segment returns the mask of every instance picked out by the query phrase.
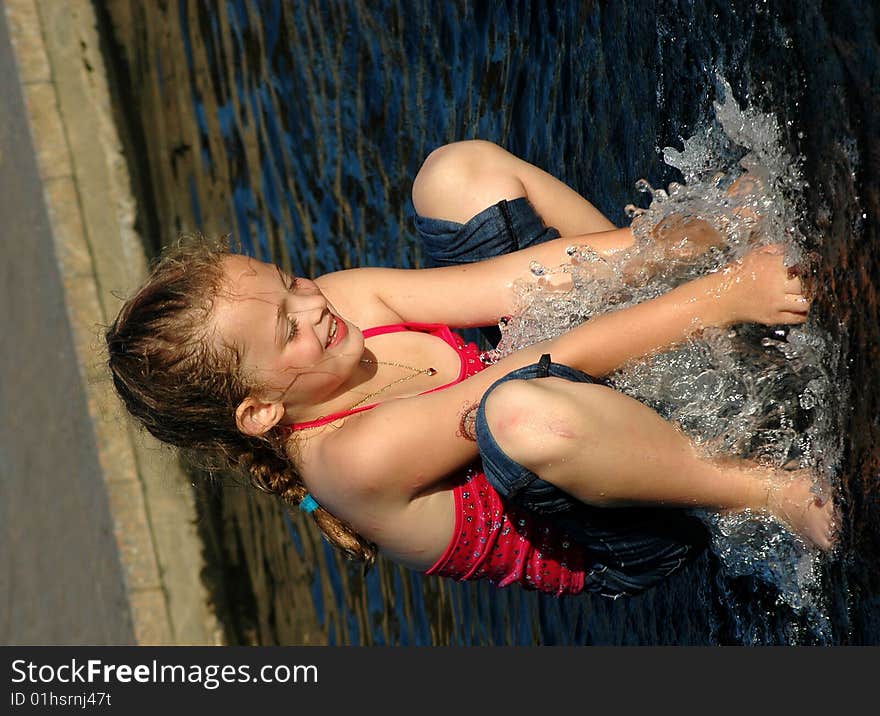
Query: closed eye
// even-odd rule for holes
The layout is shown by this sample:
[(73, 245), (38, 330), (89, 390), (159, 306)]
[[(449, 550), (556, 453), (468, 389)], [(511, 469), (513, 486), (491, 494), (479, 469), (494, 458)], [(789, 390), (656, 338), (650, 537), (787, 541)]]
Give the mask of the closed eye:
[[(284, 342), (286, 344), (292, 341), (298, 334), (298, 326), (292, 314), (283, 312), (285, 302), (279, 306), (279, 318), (283, 313), (287, 325)], [(277, 273), (283, 287), (288, 294), (293, 294), (297, 287), (298, 283), (295, 277), (284, 272), (281, 268), (276, 265)]]
[(298, 333), (298, 327), (296, 321), (291, 314), (287, 314), (286, 317), (288, 326), (286, 338), (285, 343), (288, 343), (294, 339)]

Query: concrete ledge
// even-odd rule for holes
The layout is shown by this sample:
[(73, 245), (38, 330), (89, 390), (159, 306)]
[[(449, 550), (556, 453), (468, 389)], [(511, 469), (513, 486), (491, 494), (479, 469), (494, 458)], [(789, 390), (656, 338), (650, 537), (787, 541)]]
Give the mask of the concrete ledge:
[(121, 298), (130, 294), (146, 274), (147, 262), (141, 241), (134, 229), (135, 207), (126, 166), (114, 120), (93, 7), (88, 0), (5, 0), (4, 5), (42, 187), (76, 358), (112, 522), (112, 535), (122, 568), (124, 587), (137, 644), (222, 644), (223, 629), (208, 607), (209, 597), (199, 578), (205, 566), (196, 526), (196, 511), (192, 487), (174, 455), (133, 426), (116, 398), (104, 366), (101, 332), (117, 313)]

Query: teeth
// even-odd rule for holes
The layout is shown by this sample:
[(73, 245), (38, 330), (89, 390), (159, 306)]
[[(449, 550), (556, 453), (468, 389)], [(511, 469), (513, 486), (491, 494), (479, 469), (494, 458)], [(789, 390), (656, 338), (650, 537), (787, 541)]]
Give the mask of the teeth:
[(331, 343), (335, 336), (337, 331), (337, 323), (335, 318), (333, 318), (330, 327), (327, 342), (327, 346)]

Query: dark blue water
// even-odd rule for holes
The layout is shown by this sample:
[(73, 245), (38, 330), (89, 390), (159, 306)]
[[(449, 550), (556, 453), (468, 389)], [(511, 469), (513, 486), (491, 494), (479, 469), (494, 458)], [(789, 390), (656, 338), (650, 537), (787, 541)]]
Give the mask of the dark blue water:
[(662, 161), (661, 148), (680, 144), (711, 116), (718, 74), (730, 81), (737, 100), (778, 117), (787, 151), (803, 158), (811, 234), (819, 233), (816, 311), (841, 347), (851, 380), (841, 487), (846, 519), (841, 555), (822, 566), (816, 610), (796, 611), (758, 578), (727, 576), (711, 552), (646, 596), (613, 601), (588, 595), (560, 600), (523, 591), (424, 578), (384, 562), (366, 576), (339, 561), (300, 515), (285, 516), (277, 504), (238, 486), (202, 491), (203, 531), (215, 567), (209, 579), (231, 640), (245, 643), (418, 644), (860, 644), (880, 642), (878, 384), (878, 224), (880, 200), (874, 180), (880, 163), (880, 61), (878, 51), (879, 12), (871, 2), (685, 2), (649, 3), (529, 2), (460, 3), (257, 0), (146, 3), (116, 0), (103, 17), (117, 73), (117, 100), (129, 131), (130, 154), (141, 201), (141, 229), (155, 247), (173, 240), (181, 230), (229, 234), (245, 251), (309, 275), (360, 265), (419, 266), (409, 196), (412, 180), (428, 151), (454, 139), (479, 138), (493, 140), (577, 188), (618, 225), (627, 224), (622, 207), (641, 198), (633, 186), (642, 176), (658, 187), (680, 177)]

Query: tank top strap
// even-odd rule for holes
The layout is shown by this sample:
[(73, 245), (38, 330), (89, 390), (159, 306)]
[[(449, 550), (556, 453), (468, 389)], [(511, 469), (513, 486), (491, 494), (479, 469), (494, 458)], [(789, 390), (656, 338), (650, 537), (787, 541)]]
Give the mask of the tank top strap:
[(364, 338), (369, 338), (374, 336), (403, 331), (441, 332), (444, 328), (449, 329), (443, 324), (437, 324), (413, 322), (403, 322), (405, 323), (390, 324), (368, 328), (363, 330), (363, 334)]
[(291, 424), (288, 428), (292, 431), (323, 426), (334, 421), (375, 407), (375, 404), (373, 404), (340, 411), (324, 416), (311, 421)]

